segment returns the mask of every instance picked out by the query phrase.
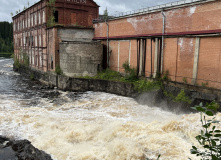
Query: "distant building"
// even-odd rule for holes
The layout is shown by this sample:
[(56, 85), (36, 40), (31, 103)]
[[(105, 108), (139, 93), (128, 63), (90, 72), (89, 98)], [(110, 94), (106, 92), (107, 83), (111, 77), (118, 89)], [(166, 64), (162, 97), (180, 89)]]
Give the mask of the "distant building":
[(21, 61), (23, 61), (26, 54), (29, 58), (29, 64), (32, 68), (44, 71), (48, 71), (49, 70), (54, 71), (60, 60), (60, 49), (59, 44), (64, 41), (66, 42), (71, 41), (91, 41), (94, 36), (94, 32), (92, 20), (98, 18), (99, 14), (99, 6), (92, 0), (56, 0), (55, 5), (50, 5), (50, 0), (40, 0), (40, 1), (31, 6), (13, 17), (13, 21), (14, 51), (15, 57)]

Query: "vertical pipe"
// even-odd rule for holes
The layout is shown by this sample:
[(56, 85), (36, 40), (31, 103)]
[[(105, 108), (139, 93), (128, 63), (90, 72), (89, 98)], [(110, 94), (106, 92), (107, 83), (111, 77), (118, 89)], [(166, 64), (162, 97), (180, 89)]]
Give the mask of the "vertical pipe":
[(162, 9), (161, 13), (163, 16), (163, 25), (162, 36), (162, 40), (161, 53), (161, 75), (163, 72), (163, 62), (164, 58), (163, 60), (164, 56), (164, 42), (165, 28), (165, 21), (166, 17), (163, 10)]
[(144, 43), (144, 52), (143, 65), (143, 74), (145, 77), (146, 67), (146, 53), (147, 43), (145, 38)]
[(163, 71), (161, 71), (162, 67), (161, 69), (162, 65), (162, 39), (159, 38), (158, 41), (159, 39), (159, 50), (158, 55), (159, 53), (158, 57), (159, 55), (158, 66), (158, 72), (162, 74), (163, 74)]
[(137, 75), (139, 75), (139, 71), (140, 63), (139, 64), (140, 58), (140, 41), (141, 40), (137, 39)]
[(143, 56), (144, 51), (143, 53), (144, 46), (143, 45), (144, 43), (143, 39), (140, 39), (140, 44), (139, 42), (140, 45), (139, 46), (140, 50), (139, 55), (139, 70), (140, 68), (139, 72), (139, 76), (142, 76), (143, 72), (143, 60), (144, 54)]
[(129, 65), (131, 65), (131, 41), (130, 39), (129, 46)]
[(152, 62), (152, 43), (153, 39), (151, 39), (151, 78), (153, 75)]
[(104, 21), (106, 21), (107, 29), (107, 68), (109, 68), (109, 25), (107, 20)]
[(176, 81), (177, 73), (178, 59), (178, 42), (179, 44), (178, 40), (179, 40), (177, 37), (177, 47), (176, 60), (176, 64), (175, 77), (175, 83)]

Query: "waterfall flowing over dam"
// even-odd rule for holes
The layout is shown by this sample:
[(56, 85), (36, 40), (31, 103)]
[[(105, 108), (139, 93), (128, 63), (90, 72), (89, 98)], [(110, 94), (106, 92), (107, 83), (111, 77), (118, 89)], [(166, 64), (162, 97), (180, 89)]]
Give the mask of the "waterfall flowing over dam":
[[(145, 158), (154, 159), (160, 154), (163, 160), (186, 160), (189, 158), (197, 160), (195, 156), (190, 154), (191, 145), (198, 145), (195, 136), (199, 134), (201, 127), (200, 118), (200, 114), (189, 114), (177, 115), (170, 112), (161, 110), (161, 109), (138, 104), (134, 99), (101, 92), (87, 92), (83, 93), (65, 92), (57, 90), (51, 90), (12, 71), (13, 59), (8, 59), (0, 58), (0, 135), (17, 139), (28, 139), (36, 147), (52, 155), (53, 159), (58, 160), (145, 160)], [(221, 120), (221, 114), (217, 114), (217, 120)]]

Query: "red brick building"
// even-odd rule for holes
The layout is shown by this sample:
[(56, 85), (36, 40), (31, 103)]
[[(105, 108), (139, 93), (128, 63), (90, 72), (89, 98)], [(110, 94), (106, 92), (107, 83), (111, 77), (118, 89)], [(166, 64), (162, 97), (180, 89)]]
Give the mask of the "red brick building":
[(169, 77), (172, 81), (191, 84), (206, 85), (210, 87), (221, 89), (221, 21), (220, 17), (221, 13), (221, 0), (187, 0), (185, 1), (179, 1), (164, 5), (142, 9), (135, 13), (127, 14), (126, 15), (122, 14), (117, 17), (113, 17), (106, 22), (98, 22), (94, 24), (95, 32), (95, 40), (102, 40), (107, 47), (107, 63), (112, 70), (123, 72), (122, 64), (126, 61), (129, 61), (130, 65), (137, 68), (139, 75), (143, 75), (146, 77), (156, 76), (157, 72), (169, 71)]
[[(58, 35), (58, 27), (63, 34), (62, 29), (67, 30), (81, 30), (82, 35), (89, 30), (93, 30), (92, 20), (97, 18), (99, 14), (99, 6), (92, 0), (56, 0), (55, 5), (54, 3), (55, 10), (53, 14), (54, 18), (55, 25), (50, 26), (49, 22), (51, 14), (51, 8), (48, 4), (49, 0), (40, 0), (40, 1), (21, 12), (13, 17), (13, 22), (14, 49), (15, 57), (23, 61), (26, 54), (29, 58), (29, 63), (30, 67), (40, 70), (46, 71), (50, 70), (54, 70), (56, 65), (59, 64), (59, 43), (63, 40), (60, 38), (65, 36), (63, 35)], [(73, 39), (80, 36), (79, 35), (71, 38)]]

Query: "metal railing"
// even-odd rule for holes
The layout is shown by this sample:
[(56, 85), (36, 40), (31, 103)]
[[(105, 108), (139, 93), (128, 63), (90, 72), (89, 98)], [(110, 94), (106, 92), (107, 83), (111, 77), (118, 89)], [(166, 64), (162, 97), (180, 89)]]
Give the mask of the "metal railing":
[[(149, 7), (144, 8), (136, 10), (124, 12), (120, 12), (116, 14), (113, 14), (108, 17), (108, 19), (113, 19), (127, 16), (131, 16), (133, 15), (146, 13), (156, 10), (172, 7), (181, 5), (190, 4), (196, 2), (207, 1), (209, 0), (181, 0), (179, 1), (173, 2), (160, 5)], [(93, 20), (93, 22), (105, 21), (102, 18), (100, 19)]]

